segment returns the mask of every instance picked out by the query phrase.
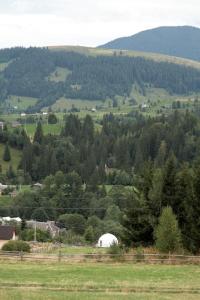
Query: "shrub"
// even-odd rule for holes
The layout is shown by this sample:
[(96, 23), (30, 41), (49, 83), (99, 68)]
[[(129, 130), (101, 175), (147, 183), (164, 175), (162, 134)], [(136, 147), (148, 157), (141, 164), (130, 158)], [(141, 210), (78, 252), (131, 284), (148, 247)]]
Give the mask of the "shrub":
[(114, 243), (108, 248), (107, 253), (111, 255), (111, 259), (112, 258), (116, 260), (122, 260), (122, 259), (124, 255), (124, 250), (121, 246), (116, 243)]
[[(36, 231), (36, 238), (38, 242), (48, 242), (52, 240), (52, 239), (49, 232), (47, 231), (45, 231), (38, 229)], [(34, 239), (34, 229), (24, 229), (21, 233), (20, 238), (25, 241), (33, 241)]]
[(144, 252), (142, 247), (137, 247), (136, 250), (136, 261), (140, 262), (140, 261), (144, 260)]
[(15, 251), (30, 252), (30, 245), (27, 243), (23, 241), (11, 241), (7, 242), (7, 243), (3, 245), (2, 250), (5, 251)]
[(82, 215), (78, 214), (74, 213), (76, 214), (68, 214), (60, 215), (58, 221), (62, 227), (66, 228), (67, 230), (71, 230), (75, 233), (74, 234), (80, 235), (84, 234), (84, 232), (86, 228), (86, 221), (84, 217)]
[(84, 237), (80, 235), (76, 234), (75, 234), (73, 230), (68, 230), (63, 238), (63, 242), (67, 244), (74, 245), (78, 245), (76, 246), (83, 245), (86, 243)]

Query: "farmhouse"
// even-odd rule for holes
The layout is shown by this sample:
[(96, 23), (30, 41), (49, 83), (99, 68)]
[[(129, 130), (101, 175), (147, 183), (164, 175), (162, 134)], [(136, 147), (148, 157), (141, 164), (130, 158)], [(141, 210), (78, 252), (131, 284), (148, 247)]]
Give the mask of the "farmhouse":
[(48, 231), (53, 239), (55, 237), (58, 236), (59, 236), (60, 230), (61, 229), (56, 226), (54, 221), (41, 222), (32, 220), (28, 221), (27, 222), (27, 226), (30, 228), (35, 228), (36, 226), (36, 230), (39, 229), (43, 231)]
[(118, 240), (113, 234), (107, 233), (103, 235), (99, 238), (97, 245), (97, 247), (108, 248), (112, 245), (114, 244), (118, 244)]
[(17, 121), (13, 121), (11, 124), (12, 128), (17, 128), (21, 126), (21, 123)]
[(0, 184), (0, 195), (2, 195), (2, 192), (8, 188), (8, 185), (3, 185), (1, 182)]
[(1, 250), (2, 246), (10, 240), (16, 240), (16, 235), (15, 228), (14, 226), (2, 225), (0, 227), (0, 248)]

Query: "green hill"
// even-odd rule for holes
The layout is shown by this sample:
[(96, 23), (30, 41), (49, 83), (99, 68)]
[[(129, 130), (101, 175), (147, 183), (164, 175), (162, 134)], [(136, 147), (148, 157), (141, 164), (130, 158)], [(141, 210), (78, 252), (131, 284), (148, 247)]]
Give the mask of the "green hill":
[(164, 54), (172, 56), (181, 57), (199, 61), (200, 59), (200, 29), (195, 27), (187, 26), (180, 26), (176, 27), (161, 27), (140, 32), (132, 36), (128, 37), (123, 37), (109, 42), (104, 45), (100, 46), (101, 48), (116, 49), (122, 49), (140, 51), (158, 53)]
[(6, 109), (11, 112), (15, 111), (16, 106), (18, 111), (37, 112), (56, 103), (60, 99), (66, 99), (86, 101), (94, 101), (94, 105), (96, 103), (109, 101), (114, 102), (117, 97), (125, 98), (130, 96), (134, 84), (138, 85), (142, 94), (145, 96), (146, 91), (149, 87), (165, 89), (170, 94), (187, 95), (200, 92), (200, 63), (194, 61), (172, 57), (168, 56), (128, 51), (118, 51), (70, 46), (61, 46), (63, 47), (40, 48), (17, 48), (0, 50), (0, 60), (1, 64), (0, 75), (0, 100), (2, 109)]

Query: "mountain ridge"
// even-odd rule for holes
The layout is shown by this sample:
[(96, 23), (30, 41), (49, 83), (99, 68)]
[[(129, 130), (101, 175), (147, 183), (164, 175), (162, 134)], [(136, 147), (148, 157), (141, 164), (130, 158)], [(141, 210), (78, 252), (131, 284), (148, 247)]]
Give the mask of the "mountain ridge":
[(200, 28), (192, 26), (164, 26), (146, 30), (138, 33), (131, 36), (118, 38), (103, 45), (99, 46), (99, 48), (112, 49), (141, 51), (145, 52), (158, 53), (162, 54), (190, 59), (200, 61)]

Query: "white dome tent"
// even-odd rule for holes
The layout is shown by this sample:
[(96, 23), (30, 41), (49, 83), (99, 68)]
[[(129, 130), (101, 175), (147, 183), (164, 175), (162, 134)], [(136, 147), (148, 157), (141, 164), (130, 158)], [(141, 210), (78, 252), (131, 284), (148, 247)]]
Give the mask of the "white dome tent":
[(118, 240), (113, 234), (107, 233), (103, 235), (99, 238), (97, 245), (97, 247), (108, 248), (112, 245), (114, 244), (118, 244)]

